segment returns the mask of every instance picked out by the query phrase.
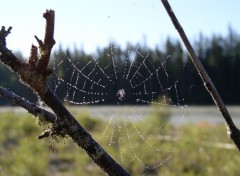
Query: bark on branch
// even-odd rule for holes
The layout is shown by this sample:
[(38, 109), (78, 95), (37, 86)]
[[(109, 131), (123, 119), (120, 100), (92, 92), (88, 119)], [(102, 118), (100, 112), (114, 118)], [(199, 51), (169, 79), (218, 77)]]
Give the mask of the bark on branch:
[(226, 107), (221, 98), (211, 79), (208, 75), (200, 60), (199, 60), (184, 31), (173, 11), (170, 5), (167, 0), (161, 0), (174, 26), (178, 32), (184, 44), (188, 51), (190, 57), (193, 63), (203, 82), (205, 87), (210, 94), (214, 102), (220, 111), (226, 123), (227, 131), (233, 141), (237, 147), (240, 152), (240, 132), (238, 128), (235, 125)]
[[(124, 176), (124, 175), (128, 176), (130, 174), (122, 168), (91, 136), (77, 121), (53, 93), (46, 83), (47, 77), (52, 72), (47, 69), (52, 47), (55, 43), (54, 36), (54, 10), (48, 10), (43, 15), (46, 20), (46, 28), (44, 42), (42, 42), (39, 38), (35, 36), (36, 39), (39, 45), (40, 56), (37, 55), (37, 50), (36, 46), (32, 45), (32, 46), (28, 63), (22, 63), (6, 46), (5, 38), (11, 32), (11, 27), (7, 30), (3, 27), (0, 33), (0, 60), (6, 65), (13, 71), (16, 72), (22, 81), (33, 90), (33, 91), (41, 100), (53, 110), (54, 114), (54, 126), (60, 126), (61, 134), (65, 134), (70, 136), (73, 140), (76, 143), (87, 152), (87, 153), (97, 165), (109, 175)], [(28, 104), (24, 104), (27, 106), (21, 106), (27, 109)], [(45, 132), (41, 137), (46, 136)], [(55, 131), (57, 135), (59, 131)], [(19, 98), (17, 101), (21, 101)]]

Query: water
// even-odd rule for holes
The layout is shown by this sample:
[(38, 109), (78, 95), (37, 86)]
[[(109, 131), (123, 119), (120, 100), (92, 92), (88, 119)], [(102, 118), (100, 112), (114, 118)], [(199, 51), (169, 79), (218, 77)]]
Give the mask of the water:
[[(214, 106), (190, 106), (186, 108), (173, 107), (169, 108), (171, 116), (170, 121), (171, 123), (176, 125), (183, 124), (194, 124), (203, 122), (211, 124), (224, 124), (225, 122), (219, 110)], [(85, 112), (89, 113), (91, 117), (98, 117), (102, 119), (109, 119), (114, 115), (122, 116), (126, 116), (130, 115), (132, 119), (136, 119), (139, 114), (143, 117), (145, 117), (152, 112), (152, 108), (145, 106), (87, 106), (85, 107), (71, 107), (70, 109), (76, 112)], [(229, 106), (228, 109), (232, 118), (237, 125), (240, 125), (240, 107), (238, 106)]]
[[(186, 108), (181, 108), (173, 107), (169, 108), (171, 115), (170, 122), (175, 125), (184, 124), (195, 124), (203, 122), (211, 124), (224, 124), (225, 122), (221, 114), (215, 106), (190, 106)], [(71, 107), (66, 107), (71, 111), (78, 113), (88, 113), (92, 117), (97, 117), (103, 119), (108, 120), (113, 116), (111, 115), (116, 115), (120, 117), (129, 116), (134, 119), (137, 119), (137, 116), (141, 115), (141, 117), (145, 117), (149, 115), (152, 111), (151, 107), (143, 106), (87, 106), (73, 106)], [(229, 106), (228, 109), (232, 118), (236, 125), (240, 125), (240, 106)], [(0, 107), (0, 113), (5, 112), (22, 113), (26, 113), (27, 111), (20, 107)]]

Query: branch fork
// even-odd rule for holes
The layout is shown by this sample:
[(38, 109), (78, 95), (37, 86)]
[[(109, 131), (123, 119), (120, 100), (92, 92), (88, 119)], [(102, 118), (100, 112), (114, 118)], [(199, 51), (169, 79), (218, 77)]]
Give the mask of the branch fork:
[(4, 45), (5, 47), (6, 45), (6, 39), (5, 38), (10, 34), (12, 27), (11, 26), (7, 29), (9, 30), (5, 30), (5, 28), (3, 25), (0, 32), (0, 43)]
[(52, 73), (51, 72), (51, 71), (47, 69), (51, 53), (51, 51), (55, 43), (55, 41), (53, 37), (54, 35), (54, 26), (55, 12), (52, 10), (47, 10), (43, 15), (43, 16), (46, 20), (46, 29), (45, 33), (44, 42), (37, 37), (36, 35), (34, 36), (39, 46), (40, 56), (38, 56), (38, 50), (36, 46), (34, 45), (32, 45), (29, 59), (28, 63), (30, 64), (33, 69), (36, 69), (36, 71), (43, 73), (45, 72), (46, 77), (47, 76)]

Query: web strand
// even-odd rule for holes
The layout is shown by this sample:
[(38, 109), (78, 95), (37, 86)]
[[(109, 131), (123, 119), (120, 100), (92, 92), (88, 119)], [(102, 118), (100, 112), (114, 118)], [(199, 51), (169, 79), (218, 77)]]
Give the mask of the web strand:
[[(170, 160), (174, 154), (174, 144), (179, 134), (179, 126), (173, 128), (171, 134), (165, 134), (165, 129), (169, 124), (167, 117), (162, 117), (166, 111), (173, 107), (182, 108), (184, 112), (181, 118), (181, 122), (184, 117), (185, 111), (184, 99), (181, 98), (179, 81), (171, 80), (167, 71), (167, 65), (171, 57), (170, 55), (163, 57), (158, 56), (154, 51), (141, 51), (138, 47), (135, 49), (129, 47), (128, 55), (123, 55), (118, 58), (116, 54), (117, 48), (110, 44), (110, 47), (98, 58), (93, 55), (77, 60), (68, 56), (56, 59), (54, 66), (54, 73), (56, 77), (54, 80), (54, 94), (65, 91), (64, 101), (74, 105), (113, 105), (122, 108), (131, 106), (131, 111), (125, 113), (123, 109), (119, 112), (115, 112), (113, 107), (109, 107), (110, 115), (104, 115), (105, 126), (98, 138), (99, 141), (108, 143), (107, 147), (111, 147), (119, 153), (119, 159), (123, 164), (134, 163), (137, 161), (138, 165), (146, 171), (145, 174), (150, 171), (162, 166)], [(153, 161), (148, 162), (147, 159), (151, 153), (155, 153)], [(143, 113), (145, 109), (152, 112)], [(153, 140), (153, 136), (158, 138)]]

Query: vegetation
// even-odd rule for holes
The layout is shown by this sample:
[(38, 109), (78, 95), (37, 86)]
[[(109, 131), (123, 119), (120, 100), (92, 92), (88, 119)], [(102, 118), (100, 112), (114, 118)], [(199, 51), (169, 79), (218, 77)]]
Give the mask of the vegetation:
[[(233, 176), (239, 174), (239, 168), (240, 160), (238, 156), (238, 152), (235, 148), (227, 147), (223, 144), (230, 143), (230, 140), (226, 136), (225, 128), (221, 125), (210, 125), (205, 123), (192, 125), (181, 126), (174, 141), (165, 139), (159, 139), (159, 134), (168, 134), (172, 135), (176, 130), (174, 126), (165, 120), (169, 113), (164, 111), (162, 115), (153, 112), (148, 118), (148, 123), (134, 122), (135, 127), (128, 122), (126, 123), (130, 134), (133, 127), (139, 129), (144, 135), (148, 136), (147, 141), (152, 144), (161, 146), (164, 141), (164, 148), (172, 152), (156, 152), (152, 147), (147, 153), (149, 146), (144, 146), (143, 141), (136, 135), (131, 135), (131, 141), (135, 148), (134, 149), (138, 155), (145, 153), (147, 157), (142, 157), (140, 161), (146, 165), (153, 166), (163, 163), (158, 167), (150, 169), (145, 168), (135, 159), (127, 141), (118, 142), (117, 138), (124, 140), (123, 136), (126, 130), (119, 131), (117, 136), (109, 142), (112, 134), (112, 130), (107, 130), (100, 141), (101, 145), (133, 175), (161, 175), (170, 176), (179, 175), (194, 176), (217, 175), (222, 176), (226, 175)], [(79, 152), (80, 149), (70, 140), (66, 139), (53, 139), (37, 140), (37, 136), (42, 132), (41, 128), (34, 124), (35, 119), (26, 113), (17, 113), (11, 112), (1, 113), (0, 120), (0, 172), (2, 176), (13, 175), (40, 175), (106, 175), (103, 171), (96, 166), (84, 152)], [(85, 126), (97, 140), (106, 128), (108, 121), (104, 121), (97, 118), (90, 118), (87, 112), (77, 116), (78, 120)], [(57, 148), (54, 152), (45, 149), (50, 146)], [(118, 122), (118, 125), (124, 127), (125, 120)], [(170, 156), (171, 158), (165, 162), (163, 161)], [(159, 129), (159, 123), (164, 126)], [(121, 158), (119, 153), (120, 149), (122, 153)], [(154, 130), (157, 126), (159, 130)], [(144, 147), (136, 147), (142, 145)], [(159, 121), (156, 120), (158, 116)], [(56, 141), (58, 143), (55, 147)]]
[[(42, 124), (42, 128), (47, 129), (38, 139), (49, 136), (48, 146), (50, 150), (55, 151), (54, 155), (41, 154), (41, 148), (35, 147), (33, 143), (28, 147), (27, 137), (37, 133), (34, 127), (20, 119), (13, 119), (11, 114), (3, 114), (3, 118), (13, 120), (3, 125), (2, 149), (1, 153), (2, 157), (3, 174), (8, 175), (16, 174), (25, 175), (35, 174), (39, 175), (72, 174), (67, 172), (71, 169), (75, 174), (88, 175), (104, 174), (93, 167), (88, 167), (92, 164), (80, 154), (75, 155), (73, 143), (64, 138), (69, 135), (78, 146), (85, 150), (91, 158), (103, 171), (112, 175), (119, 171), (118, 175), (129, 174), (124, 170), (103, 150), (102, 145), (132, 174), (141, 175), (148, 175), (171, 174), (164, 166), (169, 165), (169, 160), (174, 161), (173, 156), (177, 155), (182, 143), (185, 150), (194, 140), (188, 140), (180, 135), (179, 128), (168, 122), (168, 112), (154, 112), (148, 117), (144, 117), (147, 122), (143, 122), (140, 118), (135, 120), (128, 117), (125, 119), (113, 117), (109, 122), (102, 120), (92, 119), (87, 115), (78, 117), (80, 122), (91, 132), (92, 136), (84, 129), (62, 104), (56, 96), (55, 92), (45, 85), (48, 76), (53, 72), (47, 68), (52, 48), (55, 42), (53, 38), (54, 20), (54, 11), (48, 9), (43, 16), (47, 21), (44, 43), (35, 36), (40, 48), (40, 56), (37, 55), (37, 47), (32, 45), (31, 52), (28, 63), (22, 64), (6, 47), (5, 37), (12, 31), (10, 26), (7, 31), (3, 26), (1, 32), (1, 61), (20, 75), (21, 80), (31, 88), (53, 111), (57, 117), (50, 129)], [(85, 98), (93, 102), (98, 101), (97, 98), (90, 98), (91, 95), (108, 95), (102, 99), (102, 104), (120, 103), (123, 99), (124, 104), (132, 104), (141, 100), (132, 98), (127, 95), (146, 96), (143, 103), (153, 102), (158, 98), (165, 97), (164, 92), (169, 90), (166, 95), (171, 103), (180, 105), (182, 100), (178, 93), (176, 80), (182, 79), (181, 94), (189, 93), (186, 86), (192, 87), (192, 80), (184, 80), (194, 75), (184, 76), (184, 74), (194, 74), (184, 67), (189, 64), (179, 43), (167, 39), (165, 52), (158, 49), (148, 51), (144, 48), (130, 46), (125, 51), (120, 48), (115, 49), (113, 43), (108, 47), (96, 53), (97, 59), (91, 57), (95, 62), (93, 66), (87, 68), (89, 56), (82, 51), (79, 58), (74, 52), (68, 50), (64, 53), (61, 49), (55, 54), (57, 65), (54, 73), (59, 79), (52, 77), (49, 84), (56, 83), (52, 87), (59, 87), (57, 94), (61, 100), (69, 97), (69, 92), (73, 92), (73, 98), (82, 97), (85, 104)], [(202, 155), (204, 150), (200, 149), (201, 158), (196, 158), (197, 162), (191, 161), (177, 170), (173, 167), (174, 174), (179, 173), (191, 175), (209, 174), (213, 169), (205, 173), (201, 166), (202, 159), (206, 163)], [(169, 87), (160, 85), (158, 68), (163, 67), (163, 72), (167, 75), (164, 67), (168, 67), (170, 85), (176, 84)], [(214, 152), (218, 148), (230, 148), (214, 141), (206, 141), (202, 140), (197, 143), (206, 147), (214, 148)], [(74, 85), (70, 83), (65, 83), (75, 88), (62, 93), (63, 89), (58, 82), (73, 81), (75, 70), (79, 73), (76, 77)], [(214, 55), (221, 57), (225, 53), (220, 49), (226, 45), (220, 41), (217, 46)], [(214, 71), (214, 66), (220, 64), (228, 66), (225, 62), (219, 63), (212, 59), (208, 68)], [(84, 90), (76, 88), (81, 80), (80, 76), (86, 78), (91, 83), (82, 82)], [(132, 77), (127, 81), (124, 77), (119, 81), (117, 74), (124, 75), (126, 68), (130, 68), (125, 77)], [(60, 154), (55, 148), (55, 144), (63, 139), (65, 146), (60, 146)], [(194, 134), (199, 134), (198, 130), (186, 127), (183, 129)], [(180, 162), (185, 163), (189, 155), (179, 155)], [(16, 133), (7, 130), (11, 127), (18, 129), (18, 125), (23, 129)], [(79, 159), (85, 164), (83, 170), (75, 164)], [(157, 63), (161, 58), (168, 58), (169, 52), (173, 55), (166, 65), (166, 59)], [(132, 53), (137, 53), (135, 60), (127, 59)], [(87, 96), (75, 96), (76, 89)], [(149, 83), (151, 95), (146, 91), (148, 80), (153, 81)], [(66, 59), (70, 67), (64, 63), (58, 62), (59, 59)], [(19, 89), (13, 76), (11, 84)], [(105, 81), (113, 79), (114, 83), (109, 86)], [(91, 136), (100, 139), (101, 147)], [(211, 52), (206, 51), (207, 59), (211, 59)], [(101, 88), (110, 91), (105, 94), (101, 93)], [(99, 70), (103, 73), (105, 77), (102, 82)], [(137, 89), (135, 94), (130, 92), (133, 87)], [(32, 100), (33, 95), (23, 97)], [(95, 71), (93, 78), (87, 77)], [(72, 64), (74, 69), (67, 73)], [(191, 96), (185, 102), (191, 103)], [(159, 82), (160, 89), (154, 87)], [(237, 48), (238, 41), (234, 47), (234, 52)], [(201, 137), (197, 135), (192, 137), (196, 139)], [(83, 75), (82, 70), (89, 70)], [(214, 42), (211, 49), (215, 51)], [(235, 169), (230, 168), (231, 175)], [(42, 162), (33, 161), (37, 158)], [(95, 89), (94, 85), (102, 87)], [(152, 76), (155, 71), (158, 75)], [(113, 64), (108, 64), (110, 59)], [(113, 102), (113, 97), (118, 99)], [(31, 153), (27, 158), (26, 153)], [(132, 64), (134, 69), (130, 71)], [(113, 69), (105, 71), (109, 67)], [(108, 75), (114, 75), (110, 79)], [(125, 85), (124, 89), (118, 89)], [(232, 122), (234, 128), (239, 131)], [(99, 130), (104, 132), (100, 135)], [(238, 57), (237, 53), (233, 58)], [(176, 92), (172, 91), (173, 86)], [(229, 124), (230, 131), (233, 131)], [(79, 69), (74, 66), (79, 65)], [(207, 103), (206, 98), (203, 103)], [(24, 152), (24, 157), (20, 156)], [(147, 71), (148, 75), (143, 70)], [(154, 152), (149, 151), (154, 149)]]
[[(168, 55), (170, 55), (166, 65), (169, 77), (169, 82), (179, 81), (181, 88), (179, 89), (181, 94), (185, 99), (185, 104), (210, 104), (212, 101), (202, 84), (198, 75), (193, 67), (191, 62), (188, 58), (186, 51), (184, 51), (180, 42), (169, 38), (167, 39), (162, 48), (157, 47), (153, 49), (147, 49), (141, 45), (135, 46), (128, 43), (128, 47), (124, 49), (113, 43), (106, 47), (101, 49), (97, 49), (96, 53), (94, 54), (100, 65), (105, 63), (109, 63), (109, 57), (107, 56), (111, 51), (114, 45), (114, 56), (116, 63), (116, 65), (120, 72), (124, 69), (124, 64), (128, 55), (135, 52), (137, 47), (139, 52), (144, 55), (149, 52), (149, 56), (148, 61), (156, 68), (160, 65), (156, 60), (156, 55), (161, 59), (167, 58)], [(238, 92), (240, 88), (240, 84), (237, 79), (240, 74), (240, 70), (238, 69), (240, 66), (240, 37), (233, 29), (229, 28), (229, 33), (226, 37), (214, 35), (210, 38), (207, 38), (202, 35), (195, 41), (194, 46), (195, 49), (204, 66), (211, 77), (217, 88), (225, 103), (230, 104), (239, 104), (240, 96)], [(5, 87), (9, 88), (19, 95), (28, 95), (28, 99), (36, 101), (36, 98), (23, 86), (19, 83), (16, 75), (11, 73), (0, 63), (0, 84)], [(82, 68), (93, 58), (80, 49), (76, 48), (72, 50), (67, 49), (63, 49), (60, 47), (53, 56), (56, 60), (70, 57), (73, 63)], [(57, 72), (63, 79), (70, 80), (71, 74), (66, 72), (67, 65), (63, 64), (58, 68)], [(63, 88), (59, 88), (58, 95), (62, 100), (67, 95)], [(124, 104), (133, 104), (136, 102), (129, 97)], [(112, 104), (113, 97), (109, 96), (109, 102), (106, 98), (105, 104)], [(115, 93), (116, 91), (112, 86), (108, 95), (111, 95), (111, 91)], [(7, 102), (1, 99), (0, 100), (0, 104), (6, 104)], [(122, 85), (127, 83), (119, 81), (117, 84)], [(158, 81), (153, 79), (153, 86), (155, 81)], [(136, 58), (137, 61), (142, 58)], [(21, 57), (20, 53), (16, 54)], [(111, 75), (110, 71), (107, 75)], [(90, 70), (94, 68), (89, 67)], [(126, 90), (124, 91), (128, 92), (130, 91)]]

